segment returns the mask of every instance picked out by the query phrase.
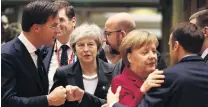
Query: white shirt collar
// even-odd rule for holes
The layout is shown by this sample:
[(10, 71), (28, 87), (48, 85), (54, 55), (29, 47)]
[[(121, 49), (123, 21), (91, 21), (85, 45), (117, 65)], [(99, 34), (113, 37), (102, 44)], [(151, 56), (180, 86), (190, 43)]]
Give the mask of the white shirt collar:
[(36, 51), (37, 50), (35, 46), (27, 39), (23, 33), (22, 31), (21, 33), (18, 37), (22, 43), (23, 43), (30, 54)]
[(207, 47), (203, 53), (202, 53), (201, 57), (204, 58), (205, 58), (205, 57), (208, 53), (208, 49)]
[(182, 58), (185, 58), (191, 56), (197, 56), (197, 54), (189, 54), (187, 55), (186, 55)]
[[(56, 44), (58, 49), (59, 50), (62, 45), (63, 45), (60, 41), (56, 40)], [(69, 46), (70, 48), (69, 42), (69, 40), (65, 45)]]

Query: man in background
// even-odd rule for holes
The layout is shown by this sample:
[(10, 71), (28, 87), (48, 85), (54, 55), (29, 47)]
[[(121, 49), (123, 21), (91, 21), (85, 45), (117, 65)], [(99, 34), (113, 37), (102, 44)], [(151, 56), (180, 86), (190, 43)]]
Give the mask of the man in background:
[(60, 29), (61, 31), (53, 45), (47, 48), (47, 54), (44, 60), (44, 64), (46, 68), (47, 74), (48, 72), (49, 84), (49, 90), (50, 90), (53, 84), (53, 78), (57, 68), (61, 66), (70, 64), (74, 63), (76, 59), (71, 47), (70, 48), (69, 41), (70, 35), (73, 30), (74, 30), (76, 23), (75, 12), (73, 7), (69, 2), (65, 1), (61, 0), (63, 1), (56, 1), (54, 2), (55, 4), (58, 8), (58, 12), (60, 23)]
[[(109, 45), (111, 54), (115, 54), (121, 56), (118, 54), (120, 54), (118, 50), (122, 40), (128, 33), (136, 28), (136, 24), (135, 22), (129, 14), (124, 12), (122, 13), (118, 13), (108, 18), (105, 24), (105, 29), (104, 33), (106, 41), (106, 44)], [(121, 73), (124, 67), (124, 64), (120, 57), (116, 60), (118, 61), (115, 66), (115, 67), (113, 74), (113, 78), (116, 75)], [(162, 69), (166, 68), (166, 66), (165, 62), (159, 52), (157, 52), (158, 59), (157, 64), (157, 69)]]
[(64, 87), (60, 86), (55, 89), (48, 96), (48, 79), (46, 71), (41, 58), (41, 54), (39, 49), (43, 45), (49, 46), (54, 44), (54, 40), (56, 36), (60, 31), (59, 24), (59, 18), (57, 14), (58, 11), (56, 7), (52, 2), (46, 1), (33, 1), (26, 5), (23, 10), (22, 21), (21, 25), (23, 30), (20, 35), (11, 41), (4, 44), (1, 48), (1, 62), (2, 66), (1, 77), (1, 91), (2, 89), (1, 97), (1, 101), (2, 107), (40, 107), (57, 106), (61, 105), (65, 102), (66, 98), (66, 90)]
[(204, 10), (199, 11), (193, 14), (190, 18), (190, 22), (195, 24), (200, 27), (201, 31), (204, 33), (204, 37), (205, 39), (203, 45), (201, 49), (201, 56), (207, 64), (208, 62), (208, 9), (204, 9)]

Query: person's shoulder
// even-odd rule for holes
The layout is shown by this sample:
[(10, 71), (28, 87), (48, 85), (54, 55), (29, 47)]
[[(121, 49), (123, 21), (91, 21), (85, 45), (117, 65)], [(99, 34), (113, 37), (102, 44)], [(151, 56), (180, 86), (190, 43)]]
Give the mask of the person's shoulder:
[(68, 64), (70, 65), (65, 65), (58, 68), (57, 67), (57, 72), (65, 72), (71, 69), (73, 65), (74, 64)]
[(72, 64), (67, 65), (63, 66), (62, 66), (58, 68), (57, 67), (56, 74), (57, 75), (61, 77), (65, 77), (68, 73), (72, 72)]
[(112, 72), (115, 66), (116, 65), (105, 62), (102, 60), (98, 58), (98, 61), (100, 65), (98, 66), (104, 66), (102, 67), (106, 70), (103, 71), (107, 72), (105, 73)]
[(4, 54), (11, 55), (11, 56), (16, 54), (16, 52), (14, 47), (15, 43), (14, 45), (14, 40), (12, 40), (6, 43), (1, 46), (1, 54)]
[(127, 78), (126, 75), (122, 74), (119, 74), (115, 76), (112, 80), (112, 81), (116, 81), (122, 83), (126, 82)]
[(177, 63), (177, 64), (167, 68), (163, 70), (164, 72), (166, 82), (171, 83), (174, 81), (176, 82), (177, 80), (178, 82), (184, 79), (184, 75), (185, 75), (187, 70), (188, 70), (187, 66), (185, 66), (185, 65), (181, 63)]

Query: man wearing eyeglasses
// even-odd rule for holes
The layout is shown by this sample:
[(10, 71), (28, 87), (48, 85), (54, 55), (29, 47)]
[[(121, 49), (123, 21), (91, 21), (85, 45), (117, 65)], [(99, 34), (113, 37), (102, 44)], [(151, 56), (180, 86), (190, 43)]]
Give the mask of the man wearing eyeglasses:
[(60, 23), (60, 28), (61, 32), (59, 33), (55, 42), (53, 45), (54, 46), (48, 47), (46, 48), (46, 52), (47, 54), (44, 60), (44, 64), (46, 68), (47, 74), (48, 72), (49, 84), (49, 90), (50, 90), (54, 82), (53, 83), (53, 78), (57, 68), (61, 66), (70, 64), (74, 63), (76, 59), (74, 54), (72, 51), (72, 49), (69, 44), (69, 40), (71, 32), (74, 30), (76, 22), (75, 14), (73, 6), (67, 1), (62, 0), (61, 2), (60, 0), (54, 2), (57, 7), (58, 7), (58, 11)]
[(23, 30), (19, 36), (1, 46), (1, 64), (2, 68), (1, 75), (1, 91), (2, 89), (1, 96), (1, 107), (42, 107), (57, 106), (61, 105), (65, 102), (66, 98), (66, 89), (62, 86), (60, 86), (55, 89), (48, 95), (48, 79), (46, 71), (41, 58), (41, 54), (39, 49), (41, 45), (45, 45), (49, 46), (54, 44), (54, 40), (56, 36), (60, 31), (59, 26), (59, 17), (57, 13), (58, 11), (56, 7), (52, 2), (46, 1), (42, 1), (38, 0), (40, 1), (35, 1), (31, 2), (25, 6), (23, 10), (22, 21), (21, 25)]
[[(118, 50), (119, 50), (119, 45), (120, 47), (121, 42), (123, 39), (128, 33), (136, 28), (136, 26), (135, 22), (128, 13), (118, 13), (108, 18), (105, 24), (104, 34), (105, 36), (106, 44), (109, 45), (111, 52), (111, 54), (115, 54), (119, 55), (120, 54)], [(122, 60), (121, 60), (116, 63), (113, 74), (113, 77), (121, 73), (124, 67), (124, 63), (123, 64)], [(159, 52), (157, 52), (158, 58), (158, 62), (157, 69), (162, 69), (166, 68), (166, 66), (165, 62), (161, 56)]]

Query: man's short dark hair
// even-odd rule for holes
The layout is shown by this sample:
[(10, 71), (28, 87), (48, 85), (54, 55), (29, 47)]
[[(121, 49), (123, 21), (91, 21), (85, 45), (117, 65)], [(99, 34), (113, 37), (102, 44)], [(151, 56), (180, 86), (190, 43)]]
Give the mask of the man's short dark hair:
[(69, 2), (62, 0), (58, 1), (60, 0), (54, 2), (56, 5), (58, 9), (59, 10), (64, 8), (66, 13), (66, 15), (70, 21), (74, 16), (75, 18), (75, 12), (74, 8)]
[(49, 1), (45, 1), (39, 0), (37, 1), (35, 1), (31, 2), (24, 7), (22, 18), (22, 25), (21, 23), (23, 31), (28, 32), (30, 31), (30, 29), (33, 25), (34, 24), (45, 24), (50, 16), (53, 18), (56, 16), (58, 11), (55, 5), (53, 5), (55, 4)]
[(187, 22), (183, 22), (185, 23), (181, 23), (173, 29), (172, 36), (172, 42), (174, 45), (174, 41), (178, 41), (181, 46), (183, 47), (186, 52), (193, 53), (199, 53), (203, 44), (204, 39), (204, 35), (200, 28), (194, 24)]
[(200, 27), (201, 29), (205, 27), (208, 27), (208, 9), (206, 10), (196, 18), (196, 25)]

